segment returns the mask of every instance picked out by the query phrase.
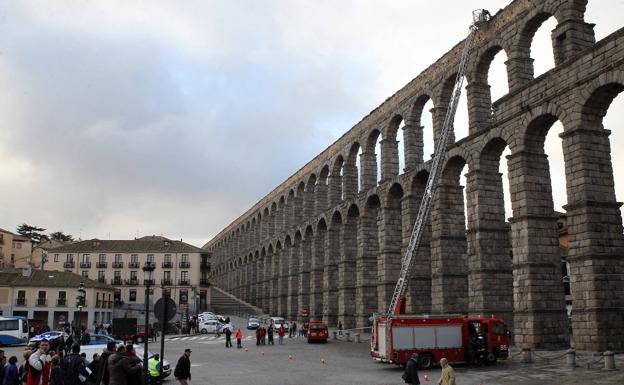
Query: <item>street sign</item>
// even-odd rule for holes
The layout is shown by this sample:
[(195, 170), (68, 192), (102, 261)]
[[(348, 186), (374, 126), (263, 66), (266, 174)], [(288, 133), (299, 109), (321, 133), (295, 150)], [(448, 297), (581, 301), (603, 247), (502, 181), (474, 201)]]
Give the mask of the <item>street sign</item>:
[[(167, 297), (166, 298), (162, 298), (157, 301), (154, 306), (154, 312), (156, 317), (162, 325), (171, 320), (176, 314), (177, 309), (175, 302), (171, 298)], [(166, 312), (166, 319), (164, 320), (162, 319), (164, 314)]]

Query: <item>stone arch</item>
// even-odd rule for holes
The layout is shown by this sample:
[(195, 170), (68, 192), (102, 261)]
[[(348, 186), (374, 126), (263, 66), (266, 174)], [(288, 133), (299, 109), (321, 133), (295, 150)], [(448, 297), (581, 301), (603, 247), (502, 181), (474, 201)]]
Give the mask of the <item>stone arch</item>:
[(343, 182), (344, 199), (347, 200), (355, 198), (359, 190), (359, 171), (357, 165), (358, 161), (357, 157), (360, 149), (360, 145), (357, 141), (351, 144), (351, 145), (344, 163)]
[(317, 185), (315, 191), (315, 206), (314, 215), (317, 216), (328, 207), (329, 179), (329, 175), (330, 169), (328, 164), (325, 164), (321, 169), (319, 173), (319, 177), (316, 183)]
[(377, 156), (375, 148), (376, 148), (378, 140), (381, 136), (381, 132), (377, 129), (374, 129), (369, 132), (366, 138), (360, 161), (361, 171), (360, 169), (361, 183), (361, 191), (366, 191), (376, 186), (378, 178), (378, 165)]
[[(382, 133), (381, 152), (381, 180), (386, 180), (400, 174), (400, 165), (401, 161), (400, 156), (398, 136), (398, 131), (404, 123), (403, 115), (396, 113), (389, 121)], [(404, 139), (402, 144), (405, 145)], [(401, 137), (403, 137), (403, 133), (401, 133)]]
[(334, 161), (332, 165), (331, 173), (329, 176), (329, 207), (333, 207), (337, 205), (341, 202), (343, 198), (342, 179), (343, 175), (344, 159), (342, 155), (338, 155)]
[(307, 179), (305, 186), (305, 190), (303, 200), (303, 219), (306, 220), (310, 218), (315, 215), (316, 202), (316, 198), (317, 176), (315, 173), (311, 173)]

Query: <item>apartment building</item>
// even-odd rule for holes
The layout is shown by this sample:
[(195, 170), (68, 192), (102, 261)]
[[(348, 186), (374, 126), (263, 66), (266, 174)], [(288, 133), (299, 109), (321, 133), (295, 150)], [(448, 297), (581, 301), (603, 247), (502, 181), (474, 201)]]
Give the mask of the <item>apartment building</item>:
[[(112, 320), (114, 288), (110, 285), (82, 277), (73, 273), (61, 271), (46, 271), (36, 270), (28, 266), (22, 269), (6, 269), (0, 272), (0, 315), (6, 316), (10, 315), (27, 317), (32, 325), (47, 325), (54, 329), (66, 324), (84, 325), (90, 327), (94, 322), (103, 323)], [(79, 310), (77, 300), (80, 283), (83, 283), (86, 294), (82, 310)]]
[(0, 228), (0, 267), (13, 267), (17, 262), (29, 260), (32, 252), (32, 241), (28, 238), (22, 236)]
[(192, 314), (207, 309), (209, 302), (210, 253), (192, 245), (160, 236), (148, 236), (132, 240), (107, 240), (91, 239), (57, 247), (48, 251), (48, 261), (44, 266), (46, 270), (66, 271), (114, 286), (114, 301), (116, 314), (123, 316), (135, 316), (131, 311), (141, 312), (145, 305), (145, 283), (143, 268), (148, 262), (156, 266), (153, 275), (153, 282), (149, 282), (152, 289), (149, 300), (152, 304), (161, 297), (164, 289), (176, 303), (178, 310)]

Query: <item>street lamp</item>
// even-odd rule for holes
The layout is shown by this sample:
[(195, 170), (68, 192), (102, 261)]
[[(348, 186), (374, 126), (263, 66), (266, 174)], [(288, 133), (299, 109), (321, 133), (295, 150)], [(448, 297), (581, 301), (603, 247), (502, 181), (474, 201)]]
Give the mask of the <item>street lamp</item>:
[(144, 341), (144, 354), (143, 361), (144, 383), (149, 385), (148, 350), (148, 340), (149, 320), (149, 300), (150, 288), (153, 284), (153, 272), (155, 268), (154, 264), (148, 261), (143, 267), (142, 269), (144, 273), (145, 297), (145, 318)]
[(78, 343), (80, 343), (82, 335), (81, 325), (82, 313), (83, 308), (85, 305), (86, 293), (85, 286), (83, 282), (80, 282), (78, 290), (78, 294), (76, 298), (77, 302), (77, 306), (79, 310), (78, 315), (78, 320), (77, 324), (78, 328)]

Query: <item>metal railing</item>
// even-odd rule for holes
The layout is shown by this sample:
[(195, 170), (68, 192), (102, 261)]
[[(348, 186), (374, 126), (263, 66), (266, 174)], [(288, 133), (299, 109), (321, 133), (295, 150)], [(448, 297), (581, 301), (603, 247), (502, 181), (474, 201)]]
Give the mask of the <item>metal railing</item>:
[(112, 263), (112, 267), (115, 268), (123, 268), (124, 263), (122, 262), (124, 261), (120, 261), (118, 262), (116, 261)]
[(106, 261), (99, 261), (96, 263), (96, 267), (99, 268), (107, 268), (108, 264)]
[(180, 261), (179, 264), (179, 268), (190, 268), (190, 262), (186, 261)]
[(80, 262), (80, 268), (90, 268), (91, 266), (91, 262), (86, 262), (82, 261), (84, 262)]
[(73, 268), (75, 267), (75, 263), (72, 261), (66, 261), (66, 263), (65, 261), (63, 265), (64, 267), (65, 268)]

